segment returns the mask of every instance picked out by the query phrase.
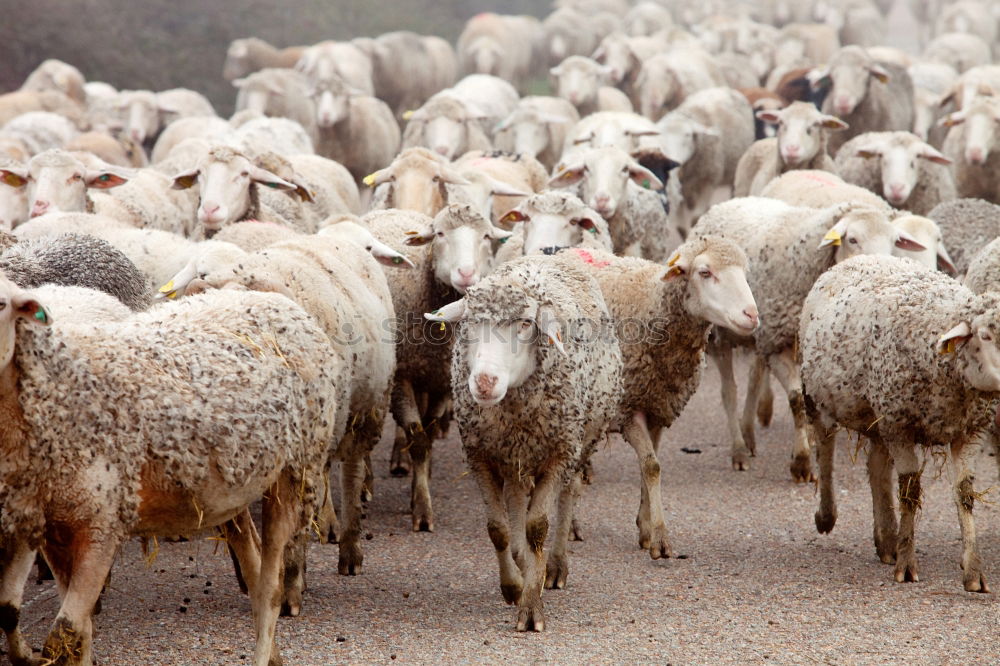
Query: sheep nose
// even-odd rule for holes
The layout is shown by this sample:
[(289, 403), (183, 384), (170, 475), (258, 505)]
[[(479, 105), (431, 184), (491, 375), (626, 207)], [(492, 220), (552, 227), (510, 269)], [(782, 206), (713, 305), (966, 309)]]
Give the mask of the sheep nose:
[(974, 164), (982, 164), (985, 160), (984, 155), (984, 151), (980, 148), (970, 148), (967, 152), (967, 160)]
[(758, 311), (756, 307), (749, 307), (743, 310), (743, 314), (747, 317), (753, 327), (756, 328), (759, 322), (759, 316)]
[(437, 146), (434, 150), (438, 153), (444, 156), (448, 156), (449, 150), (447, 146)]
[(797, 145), (786, 145), (785, 150), (786, 154), (790, 157), (796, 157), (799, 155), (801, 148)]
[(467, 279), (472, 277), (475, 272), (475, 268), (470, 268), (462, 267), (457, 269), (460, 276)]
[(144, 138), (143, 134), (140, 130), (136, 129), (132, 129), (129, 133), (130, 138), (137, 143), (141, 144), (143, 142)]
[(48, 210), (50, 204), (46, 201), (36, 200), (32, 207), (31, 213), (31, 217), (34, 217), (42, 215)]
[(890, 194), (891, 198), (896, 199), (901, 199), (903, 194), (904, 189), (904, 185), (897, 183), (893, 183), (889, 185)]
[(482, 397), (487, 397), (491, 396), (498, 380), (496, 376), (484, 373), (480, 373), (476, 377), (475, 381), (477, 393)]
[(836, 111), (843, 114), (850, 112), (852, 106), (850, 98), (845, 96), (841, 96), (836, 99), (835, 105)]

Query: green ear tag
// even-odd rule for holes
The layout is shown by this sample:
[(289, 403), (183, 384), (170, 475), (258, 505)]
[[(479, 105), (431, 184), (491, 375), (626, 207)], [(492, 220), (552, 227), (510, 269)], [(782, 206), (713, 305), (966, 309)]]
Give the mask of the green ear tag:
[(276, 183), (267, 183), (267, 186), (273, 189), (276, 189), (280, 186)]
[(47, 317), (45, 311), (39, 308), (34, 315), (35, 319), (43, 323), (47, 322)]
[(598, 233), (597, 229), (596, 228), (592, 228), (588, 231), (591, 231), (589, 232), (596, 236)]
[(394, 264), (399, 264), (403, 262), (402, 258), (398, 257), (393, 257), (392, 260)]
[(643, 187), (646, 189), (649, 189), (651, 184), (649, 180), (648, 179), (644, 179), (643, 183)]
[(107, 174), (103, 174), (97, 179), (103, 182), (109, 181), (111, 177)]
[(498, 243), (502, 244), (506, 243), (509, 237), (506, 237), (499, 239)]

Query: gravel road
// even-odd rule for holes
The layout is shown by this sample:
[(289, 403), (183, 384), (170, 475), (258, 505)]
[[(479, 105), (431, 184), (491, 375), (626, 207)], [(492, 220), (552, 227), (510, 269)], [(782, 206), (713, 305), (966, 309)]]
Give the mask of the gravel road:
[[(1000, 663), (1000, 645), (995, 640), (999, 609), (995, 594), (964, 593), (961, 583), (959, 531), (947, 473), (937, 457), (929, 457), (917, 539), (921, 583), (892, 583), (892, 568), (877, 561), (871, 539), (871, 506), (862, 456), (852, 462), (853, 444), (841, 438), (837, 460), (839, 522), (831, 535), (817, 535), (812, 520), (817, 501), (812, 485), (794, 485), (786, 468), (792, 434), (787, 406), (776, 403), (775, 423), (759, 437), (761, 451), (750, 472), (731, 471), (715, 370), (709, 367), (703, 385), (661, 444), (664, 499), (676, 558), (654, 562), (636, 544), (634, 517), (639, 498), (637, 464), (630, 448), (616, 437), (596, 455), (594, 484), (587, 488), (579, 510), (585, 541), (571, 545), (571, 572), (567, 590), (546, 592), (547, 632), (521, 635), (513, 630), (515, 611), (503, 604), (478, 489), (465, 471), (456, 431), (436, 447), (433, 484), (437, 533), (410, 533), (407, 513), (410, 481), (388, 477), (389, 439), (376, 450), (376, 495), (367, 512), (364, 575), (349, 578), (337, 575), (337, 546), (312, 545), (303, 616), (279, 620), (279, 641), (286, 664), (379, 663), (611, 663), (737, 664)], [(210, 539), (161, 545), (155, 561), (148, 567), (136, 542), (129, 543), (119, 558), (96, 625), (95, 655), (101, 664), (232, 664), (250, 658), (253, 640), (248, 600), (238, 592), (227, 555)], [(23, 616), (32, 645), (39, 646), (59, 605), (53, 584), (29, 582)], [(978, 504), (976, 514), (987, 581), (998, 588), (999, 521), (996, 506)], [(984, 453), (978, 461), (977, 488), (982, 491), (997, 481), (995, 460)], [(681, 447), (701, 450), (700, 454), (683, 454)]]

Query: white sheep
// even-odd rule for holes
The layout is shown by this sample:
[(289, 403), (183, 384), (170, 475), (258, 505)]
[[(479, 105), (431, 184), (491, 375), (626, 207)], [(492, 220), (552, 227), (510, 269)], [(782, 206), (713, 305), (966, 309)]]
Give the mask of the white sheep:
[(904, 231), (925, 249), (921, 251), (905, 250), (894, 248), (893, 255), (899, 257), (913, 260), (933, 270), (940, 270), (952, 276), (957, 275), (957, 269), (945, 245), (942, 231), (939, 225), (931, 218), (904, 213), (892, 219), (893, 224)]
[(978, 96), (964, 103), (964, 108), (948, 115), (940, 122), (945, 126), (950, 127), (943, 148), (943, 153), (952, 160), (958, 198), (979, 198), (1000, 204), (1000, 187), (994, 175), (1000, 162), (1000, 150), (997, 150), (1000, 136), (996, 126), (1000, 120), (1000, 97)]
[(729, 88), (708, 88), (694, 93), (687, 97), (682, 104), (662, 118), (657, 124), (663, 136), (663, 151), (666, 157), (679, 165), (676, 175), (684, 202), (670, 211), (683, 233), (691, 228), (699, 216), (708, 209), (720, 190), (731, 193), (738, 161), (755, 140), (754, 115), (749, 103), (742, 94)]
[(991, 48), (989, 44), (977, 36), (965, 33), (951, 32), (936, 36), (924, 49), (923, 56), (926, 60), (947, 65), (953, 68), (960, 74), (974, 67), (991, 64), (992, 59)]
[(235, 130), (226, 120), (216, 117), (185, 117), (176, 120), (167, 125), (158, 137), (150, 153), (150, 162), (154, 164), (162, 162), (167, 159), (174, 147), (187, 139), (195, 138), (218, 142), (226, 142)]
[(223, 72), (224, 78), (229, 81), (247, 76), (261, 69), (268, 68), (289, 68), (294, 67), (307, 47), (299, 46), (293, 46), (279, 49), (259, 38), (252, 37), (233, 40), (228, 47)]
[(309, 134), (314, 143), (317, 130), (314, 106), (310, 97), (310, 84), (305, 75), (298, 71), (287, 69), (267, 68), (254, 73), (244, 78), (233, 80), (232, 84), (239, 89), (236, 102), (236, 111), (248, 110), (270, 116), (283, 117), (298, 122)]
[(311, 46), (305, 50), (295, 66), (296, 70), (304, 74), (309, 84), (328, 83), (335, 79), (340, 79), (345, 83), (367, 95), (375, 95), (372, 58), (359, 46), (350, 42), (340, 42), (329, 40)]
[(638, 114), (629, 112), (609, 112), (595, 113), (583, 118), (572, 127), (567, 135), (562, 160), (568, 160), (575, 151), (608, 146), (615, 146), (630, 154), (649, 146), (661, 146), (662, 139), (660, 130), (654, 122)]
[(448, 185), (465, 185), (469, 183), (455, 171), (444, 157), (423, 147), (411, 147), (403, 150), (389, 165), (366, 177), (363, 182), (374, 190), (371, 210), (398, 209), (415, 211), (430, 216), (436, 215), (448, 202)]
[(554, 188), (573, 187), (583, 201), (607, 220), (616, 253), (634, 256), (643, 256), (655, 261), (665, 260), (669, 253), (666, 244), (670, 239), (670, 222), (661, 200), (653, 190), (662, 189), (664, 185), (654, 174), (622, 150), (612, 147), (606, 147), (577, 152), (548, 183)]
[(727, 85), (724, 76), (709, 54), (699, 49), (679, 49), (656, 55), (643, 62), (634, 86), (633, 104), (638, 112), (653, 121), (657, 121), (666, 113), (677, 107), (690, 95), (703, 89)]
[(915, 62), (907, 70), (914, 84), (914, 120), (912, 131), (921, 139), (940, 149), (945, 139), (946, 129), (941, 127), (937, 123), (945, 114), (941, 108), (941, 101), (952, 89), (958, 77), (958, 72), (950, 65), (931, 61)]
[(551, 170), (557, 162), (564, 149), (568, 132), (581, 119), (576, 109), (569, 101), (558, 97), (530, 96), (521, 98), (516, 109), (497, 124), (493, 130), (493, 142), (497, 149), (509, 152), (525, 154), (536, 158), (546, 169)]
[(47, 59), (40, 64), (30, 73), (21, 86), (20, 91), (56, 91), (81, 104), (86, 101), (85, 87), (85, 79), (80, 71), (76, 67), (56, 59)]
[(808, 170), (804, 169), (786, 172), (768, 183), (760, 193), (761, 197), (774, 198), (794, 206), (822, 208), (845, 202), (859, 204), (882, 210), (888, 213), (892, 210), (889, 204), (878, 195), (864, 188), (847, 183), (837, 175), (826, 171)]
[(731, 437), (733, 467), (737, 470), (749, 470), (749, 458), (755, 451), (753, 419), (757, 404), (757, 384), (748, 389), (746, 406), (741, 424), (736, 413), (736, 387), (732, 369), (732, 351), (734, 347), (753, 346), (756, 353), (776, 376), (787, 394), (796, 432), (790, 468), (794, 480), (804, 482), (811, 478), (810, 443), (800, 379), (794, 357), (795, 336), (803, 302), (813, 282), (833, 264), (858, 254), (891, 254), (894, 248), (913, 251), (926, 249), (902, 229), (893, 225), (887, 211), (850, 203), (840, 203), (821, 209), (796, 207), (777, 200), (755, 197), (745, 197), (718, 204), (702, 216), (694, 230), (695, 236), (718, 235), (736, 242), (746, 253), (750, 261), (748, 280), (760, 306), (761, 324), (751, 340), (719, 335), (711, 351), (722, 378), (722, 398)]
[(224, 134), (214, 140), (226, 142), (250, 156), (256, 156), (268, 153), (287, 156), (314, 154), (314, 142), (309, 133), (301, 124), (289, 118), (261, 116), (247, 119), (238, 125), (232, 135)]
[(387, 103), (393, 110), (397, 118), (402, 118), (406, 112), (419, 108), (434, 94), (454, 84), (457, 78), (457, 57), (451, 44), (440, 37), (419, 35), (409, 31), (393, 31), (381, 35), (374, 39), (358, 38), (352, 42), (371, 57), (373, 64), (375, 95)]
[(0, 142), (17, 141), (22, 147), (27, 159), (46, 150), (62, 148), (77, 136), (79, 132), (75, 124), (65, 117), (56, 113), (41, 111), (36, 111), (23, 114), (11, 120), (0, 128)]
[(527, 197), (547, 188), (548, 175), (544, 167), (532, 157), (515, 153), (470, 151), (451, 164), (453, 168), (467, 183), (446, 185), (449, 203), (470, 203), (487, 218), (495, 222)]
[[(528, 257), (506, 264), (466, 293), (465, 297), (425, 316), (432, 321), (460, 322), (451, 364), (454, 407), (469, 468), (478, 482), (487, 510), (487, 531), (495, 548), (500, 570), (500, 589), (505, 602), (518, 605), (517, 631), (544, 631), (545, 623), (541, 593), (548, 573), (544, 544), (548, 531), (548, 512), (554, 490), (574, 477), (612, 425), (622, 394), (622, 353), (615, 335), (605, 331), (610, 315), (596, 280), (579, 268), (556, 264), (544, 257)], [(556, 529), (568, 528), (562, 521)], [(561, 562), (565, 578), (565, 557)]]
[(0, 95), (0, 127), (17, 116), (32, 111), (48, 111), (60, 114), (70, 119), (80, 127), (86, 125), (85, 110), (81, 104), (61, 93), (53, 90), (42, 91), (16, 91)]
[(543, 21), (543, 28), (545, 32), (545, 43), (547, 47), (547, 62), (554, 66), (572, 56), (577, 55), (587, 55), (593, 52), (601, 38), (598, 34), (592, 22), (592, 18), (572, 8), (560, 8), (550, 13)]
[(918, 215), (925, 215), (939, 203), (953, 199), (957, 197), (955, 181), (949, 168), (952, 161), (909, 131), (870, 132), (856, 136), (842, 146), (836, 157), (836, 171), (846, 182), (863, 187), (883, 196), (893, 207), (910, 211)]
[(520, 256), (535, 254), (551, 254), (568, 247), (580, 247), (612, 251), (613, 243), (607, 223), (597, 212), (588, 207), (575, 195), (563, 190), (548, 190), (527, 198), (510, 211), (500, 220), (501, 224), (515, 225), (513, 235), (504, 242), (496, 253), (495, 260), (498, 265)]
[(644, 60), (668, 49), (668, 44), (660, 35), (640, 36), (632, 36), (619, 32), (614, 32), (603, 38), (597, 48), (590, 57), (595, 61), (608, 68), (607, 79), (610, 84), (630, 92)]
[(106, 163), (126, 167), (143, 167), (148, 165), (144, 151), (141, 146), (124, 137), (117, 139), (105, 131), (90, 131), (76, 136), (62, 147), (69, 152), (82, 152), (89, 153)]
[(610, 85), (611, 69), (589, 58), (582, 56), (571, 56), (550, 70), (557, 96), (568, 100), (577, 110), (581, 117), (603, 111), (614, 111), (631, 112), (633, 108), (632, 103), (625, 94)]
[[(21, 436), (4, 444), (13, 453), (1, 467), (5, 526), (12, 555), (0, 602), (8, 617), (16, 617), (29, 567), (39, 543), (59, 580), (62, 605), (41, 653), (46, 660), (92, 664), (92, 612), (119, 548), (128, 537), (185, 534), (228, 523), (228, 540), (246, 571), (256, 635), (253, 664), (263, 666), (280, 660), (274, 639), (278, 611), (282, 553), (287, 542), (310, 522), (328, 443), (344, 427), (335, 420), (344, 373), (343, 360), (333, 354), (326, 337), (302, 309), (281, 295), (226, 291), (170, 303), (118, 322), (52, 323), (45, 306), (30, 293), (3, 280), (0, 290), (7, 307), (3, 319), (7, 352), (3, 360), (8, 388), (1, 397)], [(248, 529), (239, 530), (231, 521), (257, 499), (263, 499), (263, 526), (259, 547)], [(55, 529), (79, 548), (61, 549), (51, 537)]]
[(862, 133), (873, 131), (908, 131), (913, 126), (914, 106), (914, 93), (912, 80), (904, 68), (887, 63), (876, 62), (861, 46), (845, 46), (839, 50), (827, 64), (813, 71), (809, 76), (814, 86), (829, 87), (829, 91), (822, 105), (822, 112), (838, 117), (849, 125), (849, 129), (829, 137), (829, 151), (834, 155), (845, 142)]
[(940, 226), (943, 237), (947, 238), (956, 273), (960, 276), (965, 275), (973, 256), (994, 239), (1000, 236), (1000, 205), (979, 199), (964, 198), (941, 203), (926, 215)]
[(835, 117), (821, 113), (813, 104), (805, 102), (794, 102), (785, 108), (777, 111), (756, 111), (755, 118), (778, 127), (776, 137), (761, 139), (753, 143), (740, 158), (734, 175), (733, 196), (757, 196), (771, 180), (788, 171), (799, 169), (807, 169), (837, 172), (834, 162), (827, 153), (827, 131), (841, 131), (847, 128), (847, 124)]
[(458, 39), (456, 46), (460, 72), (463, 76), (470, 74), (485, 74), (497, 76), (520, 88), (524, 86), (533, 73), (537, 48), (535, 44), (544, 38), (540, 22), (533, 17), (504, 15), (484, 12), (471, 17), (466, 23)]
[[(918, 582), (914, 525), (921, 502), (921, 471), (919, 446), (948, 445), (954, 497), (961, 525), (963, 586), (966, 591), (989, 592), (978, 553), (972, 511), (976, 498), (972, 463), (980, 450), (978, 440), (992, 424), (997, 393), (1000, 389), (1000, 354), (994, 336), (1000, 321), (1000, 300), (995, 293), (976, 295), (950, 278), (898, 258), (859, 257), (836, 267), (817, 280), (804, 304), (798, 338), (804, 387), (809, 398), (811, 422), (818, 436), (820, 506), (814, 519), (820, 533), (832, 531), (838, 515), (832, 479), (834, 441), (838, 425), (872, 441), (868, 467), (873, 503), (875, 551), (884, 563), (895, 563), (896, 582)], [(893, 508), (892, 467), (897, 471), (900, 518), (898, 526)]]

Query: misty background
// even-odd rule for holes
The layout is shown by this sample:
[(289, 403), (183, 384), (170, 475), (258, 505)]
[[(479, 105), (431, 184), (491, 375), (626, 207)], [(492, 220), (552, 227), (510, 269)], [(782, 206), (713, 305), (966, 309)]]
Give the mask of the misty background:
[(184, 86), (205, 94), (223, 115), (231, 111), (237, 91), (221, 76), (228, 44), (234, 39), (255, 36), (279, 47), (310, 44), (329, 39), (344, 40), (360, 36), (373, 36), (399, 29), (441, 36), (454, 44), (467, 18), (484, 11), (545, 17), (551, 10), (550, 0), (283, 0), (0, 0), (0, 93), (15, 90), (38, 64), (48, 58), (58, 58), (79, 68), (87, 80), (105, 81), (119, 89), (148, 89), (157, 91)]

